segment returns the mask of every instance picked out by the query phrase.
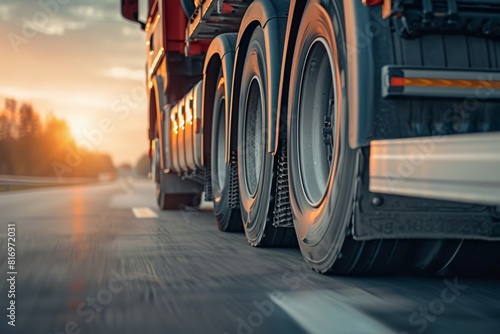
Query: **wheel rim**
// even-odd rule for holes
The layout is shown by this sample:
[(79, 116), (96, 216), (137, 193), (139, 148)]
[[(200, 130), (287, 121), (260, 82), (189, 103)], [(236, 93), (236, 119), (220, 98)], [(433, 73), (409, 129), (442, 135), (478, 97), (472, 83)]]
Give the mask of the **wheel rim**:
[(332, 55), (324, 38), (318, 38), (310, 45), (301, 77), (299, 99), (298, 118), (297, 139), (301, 184), (307, 199), (312, 206), (317, 206), (323, 199), (326, 193), (328, 181), (332, 172), (335, 155), (335, 129), (336, 125), (335, 110), (335, 86)]
[(226, 171), (225, 162), (225, 116), (224, 118), (225, 110), (225, 98), (221, 98), (219, 106), (219, 115), (217, 127), (217, 143), (216, 162), (217, 166), (215, 166), (217, 173), (217, 180), (219, 187), (219, 189), (223, 189), (225, 182), (226, 177), (225, 176)]
[(263, 133), (262, 114), (263, 110), (262, 101), (262, 87), (257, 77), (254, 77), (252, 80), (248, 90), (245, 114), (244, 137), (244, 143), (245, 147), (243, 147), (245, 160), (244, 163), (246, 184), (247, 190), (251, 197), (255, 197), (260, 179), (262, 169), (263, 153)]

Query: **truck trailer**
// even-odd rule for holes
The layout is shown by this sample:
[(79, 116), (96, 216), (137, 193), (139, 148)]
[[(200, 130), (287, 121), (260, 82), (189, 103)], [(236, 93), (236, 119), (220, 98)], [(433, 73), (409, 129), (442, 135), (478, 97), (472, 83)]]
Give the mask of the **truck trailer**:
[(249, 244), (256, 247), (299, 246), (306, 264), (316, 272), (343, 275), (401, 274), (486, 276), (498, 274), (500, 267), (500, 0), (143, 0), (122, 0), (122, 15), (145, 30), (147, 109), (151, 164), (158, 205), (162, 210), (177, 210), (198, 205), (203, 193), (206, 201), (213, 201), (215, 220), (221, 232), (244, 231)]

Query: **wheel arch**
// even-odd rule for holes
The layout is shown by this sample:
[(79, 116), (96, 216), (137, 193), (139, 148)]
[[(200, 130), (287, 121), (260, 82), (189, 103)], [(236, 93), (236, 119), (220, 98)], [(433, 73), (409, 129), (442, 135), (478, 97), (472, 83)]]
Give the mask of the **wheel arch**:
[[(213, 108), (214, 104), (214, 95), (217, 83), (216, 81), (221, 70), (226, 81), (225, 89), (225, 93), (228, 98), (226, 100), (226, 111), (230, 111), (231, 90), (233, 79), (233, 72), (237, 35), (236, 33), (227, 33), (217, 36), (211, 43), (207, 52), (204, 66), (203, 77), (203, 86), (202, 90), (203, 94), (202, 120), (203, 134), (203, 142), (202, 163), (205, 165), (206, 154), (211, 151), (212, 129), (212, 123), (214, 112)], [(225, 119), (229, 119), (228, 114)]]
[(279, 136), (286, 135), (286, 117), (288, 101), (291, 69), (294, 51), (296, 42), (296, 38), (301, 21), (302, 15), (307, 2), (306, 0), (290, 0), (289, 11), (285, 35), (285, 40), (282, 58), (282, 64), (280, 76), (280, 84), (278, 96), (278, 100), (279, 102), (275, 122), (273, 125), (273, 131), (270, 137), (274, 138), (272, 142), (269, 143), (270, 152), (274, 154), (278, 151)]
[[(348, 61), (347, 75), (344, 79), (344, 84), (348, 86), (349, 124), (349, 144), (352, 149), (369, 145), (374, 136), (373, 121), (378, 102), (381, 98), (381, 75), (374, 60), (390, 62), (392, 55), (392, 46), (389, 41), (387, 48), (380, 47), (377, 42), (385, 41), (384, 36), (390, 36), (389, 22), (382, 19), (380, 6), (370, 7), (363, 5), (362, 1), (341, 0), (346, 25), (342, 28), (345, 35), (345, 43), (342, 47), (346, 49)], [(332, 11), (331, 0), (290, 0), (290, 11), (287, 23), (285, 48), (283, 54), (283, 66), (280, 80), (278, 117), (274, 128), (275, 140), (279, 135), (281, 118), (286, 116), (286, 112), (288, 101), (288, 94), (292, 60), (302, 15), (307, 4), (313, 2), (321, 3), (328, 11)], [(272, 149), (277, 150), (277, 141)], [(371, 28), (375, 28), (375, 32), (371, 32)], [(366, 78), (373, 78), (373, 80), (366, 80)], [(375, 38), (381, 39), (375, 42)]]
[[(285, 40), (286, 25), (290, 1), (288, 0), (281, 1), (275, 0), (271, 1), (267, 0), (255, 0), (248, 8), (241, 23), (237, 41), (232, 92), (229, 136), (230, 144), (234, 147), (236, 140), (238, 119), (237, 117), (240, 93), (240, 88), (239, 81), (241, 77), (245, 63), (245, 59), (250, 39), (254, 29), (259, 26), (262, 28), (265, 36), (267, 55), (266, 64), (269, 70), (267, 82), (268, 92), (267, 116), (270, 121), (268, 127), (269, 139), (267, 145), (268, 152), (272, 152), (271, 147), (274, 147), (275, 137), (275, 132), (279, 101), (278, 97), (280, 82), (279, 80), (272, 80), (272, 78), (280, 78), (282, 54)], [(229, 149), (226, 155), (226, 159), (229, 160)]]
[(170, 167), (165, 154), (165, 132), (163, 126), (163, 109), (166, 105), (166, 97), (164, 93), (164, 78), (160, 75), (156, 75), (151, 79), (152, 87), (150, 88), (149, 99), (149, 128), (149, 137), (150, 141), (154, 140), (158, 134), (160, 153), (160, 164), (161, 170), (165, 170)]

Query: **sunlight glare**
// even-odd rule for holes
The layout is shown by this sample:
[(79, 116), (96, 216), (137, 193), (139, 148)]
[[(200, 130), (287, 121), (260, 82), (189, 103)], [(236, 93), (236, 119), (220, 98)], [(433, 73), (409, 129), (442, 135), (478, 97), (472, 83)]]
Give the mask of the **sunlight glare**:
[(88, 143), (89, 139), (88, 137), (90, 132), (92, 131), (93, 125), (91, 121), (87, 117), (79, 115), (80, 116), (72, 116), (68, 117), (67, 121), (72, 135), (77, 145), (81, 145), (85, 143)]

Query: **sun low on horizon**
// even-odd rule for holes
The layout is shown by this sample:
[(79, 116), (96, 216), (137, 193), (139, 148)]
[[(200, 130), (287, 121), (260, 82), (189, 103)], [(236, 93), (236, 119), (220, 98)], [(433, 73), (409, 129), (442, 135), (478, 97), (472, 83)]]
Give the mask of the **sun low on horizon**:
[(110, 153), (116, 165), (126, 162), (134, 164), (147, 151), (144, 59), (144, 34), (139, 27), (125, 21), (120, 16), (120, 0), (61, 0), (47, 1), (29, 0), (23, 1), (5, 0), (0, 3), (0, 28), (2, 32), (0, 84), (0, 108), (2, 110), (6, 99), (14, 99), (20, 103), (29, 103), (44, 118), (51, 114), (67, 123), (77, 144), (89, 147), (96, 151)]
[(89, 144), (89, 139), (92, 139), (92, 121), (88, 117), (82, 116), (70, 116), (66, 121), (69, 128), (71, 134), (75, 141), (77, 145), (81, 147)]

